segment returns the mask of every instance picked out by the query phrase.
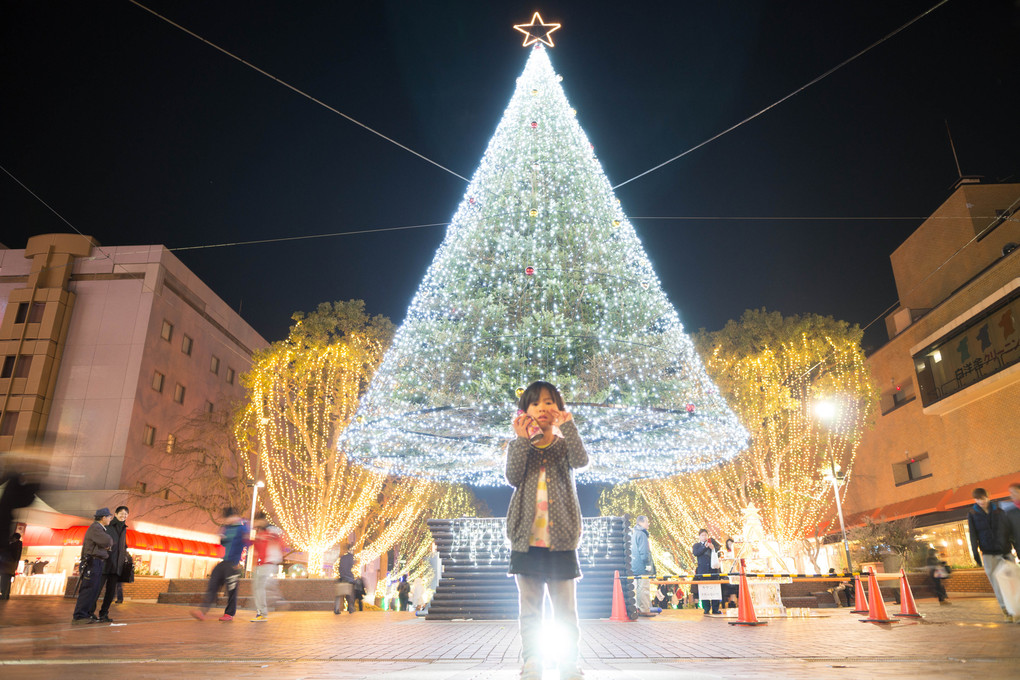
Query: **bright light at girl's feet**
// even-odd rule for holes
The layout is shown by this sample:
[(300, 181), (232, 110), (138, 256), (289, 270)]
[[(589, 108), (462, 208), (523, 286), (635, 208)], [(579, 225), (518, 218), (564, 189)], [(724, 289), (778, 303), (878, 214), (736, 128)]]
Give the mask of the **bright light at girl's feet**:
[(557, 665), (566, 658), (566, 654), (573, 646), (564, 627), (556, 621), (550, 620), (544, 620), (542, 624), (541, 641), (541, 650), (542, 658), (546, 666)]

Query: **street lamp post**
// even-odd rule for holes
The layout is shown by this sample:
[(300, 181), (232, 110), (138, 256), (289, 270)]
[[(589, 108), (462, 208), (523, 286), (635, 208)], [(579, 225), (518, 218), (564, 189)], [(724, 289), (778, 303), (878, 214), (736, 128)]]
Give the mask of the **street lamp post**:
[[(843, 540), (847, 570), (852, 572), (852, 564), (839, 491), (839, 486), (844, 478), (839, 475), (840, 467), (834, 460), (830, 460), (830, 469), (822, 469), (825, 480), (831, 481)], [(815, 415), (822, 421), (831, 422), (837, 415), (839, 409), (837, 403), (830, 399), (821, 399), (815, 403), (814, 408)]]
[(846, 562), (848, 571), (852, 571), (852, 565), (849, 545), (846, 532), (839, 491), (839, 485), (842, 479), (838, 474), (839, 468), (833, 460), (831, 465), (831, 469), (826, 471), (826, 476), (832, 483), (840, 526), (842, 534)]
[[(254, 521), (257, 498), (258, 490), (266, 485), (260, 480), (248, 483), (253, 488), (252, 496), (252, 502), (251, 504), (249, 530), (250, 528), (249, 540), (253, 541), (255, 537), (255, 532)], [(253, 569), (254, 550), (249, 548), (247, 560), (246, 572), (249, 577), (251, 576)]]

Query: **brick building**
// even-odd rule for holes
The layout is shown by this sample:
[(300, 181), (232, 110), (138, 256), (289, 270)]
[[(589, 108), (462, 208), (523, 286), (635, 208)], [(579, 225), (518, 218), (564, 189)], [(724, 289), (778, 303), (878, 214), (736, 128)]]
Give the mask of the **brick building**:
[(268, 343), (168, 250), (160, 245), (101, 247), (90, 237), (73, 234), (50, 234), (30, 238), (24, 250), (0, 250), (0, 453), (36, 449), (52, 468), (49, 485), (29, 513), (26, 529), (27, 557), (49, 559), (48, 571), (71, 571), (80, 546), (79, 527), (88, 523), (95, 508), (125, 503), (133, 508), (129, 525), (138, 531), (128, 543), (155, 570), (169, 576), (202, 576), (215, 560), (216, 527), (201, 512), (168, 513), (152, 499), (137, 496), (159, 482), (146, 477), (201, 414), (224, 414), (244, 394), (237, 377), (250, 368), (252, 353)]
[(982, 184), (963, 181), (946, 201), (891, 256), (900, 305), (885, 319), (890, 340), (868, 358), (882, 396), (874, 427), (864, 434), (847, 492), (845, 511), (851, 525), (869, 516), (877, 520), (915, 516), (922, 538), (946, 552), (954, 565), (971, 562), (966, 517), (974, 487), (984, 487), (996, 500), (1006, 497), (1008, 484), (1020, 480), (1020, 281), (1020, 184)]

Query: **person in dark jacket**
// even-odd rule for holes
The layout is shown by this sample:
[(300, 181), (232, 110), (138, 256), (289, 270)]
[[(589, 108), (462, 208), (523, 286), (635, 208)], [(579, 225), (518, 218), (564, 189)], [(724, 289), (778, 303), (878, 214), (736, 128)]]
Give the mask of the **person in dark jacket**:
[[(710, 537), (707, 529), (699, 529), (698, 542), (693, 545), (692, 551), (697, 561), (696, 574), (694, 580), (715, 580), (719, 579), (720, 570), (719, 565), (712, 567), (712, 555), (717, 556), (721, 546), (715, 539)], [(721, 599), (713, 599), (708, 601), (702, 600), (702, 605), (705, 615), (709, 615), (709, 608), (712, 614), (716, 615), (720, 614)]]
[(1004, 552), (1008, 557), (1012, 551), (1020, 559), (1020, 481), (1009, 485), (1009, 493), (1012, 504), (1012, 507), (1004, 511), (1006, 528), (1005, 526), (1005, 532), (1006, 544), (1003, 546)]
[(114, 544), (110, 552), (110, 557), (104, 562), (103, 581), (105, 591), (98, 617), (100, 622), (112, 623), (113, 621), (109, 616), (110, 607), (117, 593), (121, 573), (127, 558), (126, 533), (127, 529), (126, 520), (129, 515), (129, 509), (125, 506), (119, 506), (114, 513), (114, 517), (106, 528), (106, 532), (113, 538)]
[(407, 575), (405, 574), (401, 576), (401, 577), (397, 587), (397, 591), (399, 604), (399, 611), (407, 611), (411, 587), (407, 579)]
[(334, 614), (339, 615), (341, 611), (341, 603), (343, 602), (349, 614), (353, 614), (354, 610), (356, 594), (354, 585), (356, 580), (353, 571), (354, 564), (353, 545), (347, 545), (345, 552), (339, 559), (336, 566), (337, 574), (337, 581), (334, 604)]
[(93, 614), (103, 581), (103, 571), (105, 562), (108, 558), (113, 544), (113, 539), (105, 530), (114, 516), (107, 507), (96, 509), (93, 524), (89, 526), (84, 536), (81, 554), (81, 563), (79, 592), (71, 623), (96, 623), (99, 619)]
[(647, 516), (642, 515), (637, 518), (632, 534), (631, 547), (631, 567), (635, 580), (636, 606), (640, 616), (652, 616), (648, 575), (654, 575), (655, 569), (650, 551), (648, 530), (649, 520)]
[(363, 611), (363, 603), (366, 593), (366, 589), (364, 579), (359, 576), (354, 579), (353, 586), (353, 592), (356, 604), (357, 602), (358, 611)]
[(984, 568), (998, 602), (1008, 620), (1012, 621), (1012, 617), (1005, 608), (1003, 596), (998, 581), (994, 576), (995, 569), (1004, 562), (1006, 550), (1006, 522), (1004, 513), (995, 502), (990, 500), (985, 489), (979, 487), (972, 492), (975, 502), (968, 515), (972, 554), (976, 563)]
[(0, 599), (5, 600), (9, 600), (12, 586), (22, 554), (23, 546), (20, 533), (15, 532), (10, 537), (8, 544), (0, 549)]
[(951, 569), (934, 548), (930, 548), (926, 560), (926, 566), (929, 576), (929, 580), (932, 585), (940, 605), (951, 604), (948, 598), (944, 584), (945, 579), (949, 577), (951, 573)]

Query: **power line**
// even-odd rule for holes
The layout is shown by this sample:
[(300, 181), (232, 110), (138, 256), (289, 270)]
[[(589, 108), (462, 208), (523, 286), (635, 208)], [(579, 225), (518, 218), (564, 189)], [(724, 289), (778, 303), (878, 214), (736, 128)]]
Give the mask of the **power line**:
[(1, 163), (0, 169), (50, 211), (75, 232), (82, 236), (86, 236), (37, 194), (5, 168)]
[[(0, 169), (69, 227), (77, 234), (94, 242), (94, 239), (86, 235), (39, 196), (4, 167), (1, 163)], [(125, 265), (118, 263), (100, 245), (96, 244), (92, 247), (99, 252), (103, 258), (111, 263), (112, 270), (116, 271), (118, 267), (125, 273), (132, 273)], [(251, 361), (251, 357), (241, 353), (233, 344), (234, 343), (223, 343), (226, 349), (246, 361)], [(142, 290), (156, 297), (156, 292), (147, 282), (144, 277), (141, 281)], [(52, 269), (58, 267), (52, 266), (44, 269)], [(93, 260), (99, 259), (93, 256)], [(63, 267), (67, 265), (59, 265)]]
[(679, 154), (631, 178), (612, 187), (615, 190), (633, 181), (651, 173), (681, 158), (727, 134), (753, 120), (824, 79), (899, 33), (948, 2), (950, 0), (940, 0), (935, 5), (844, 61), (813, 79), (804, 85), (754, 114)]
[(416, 151), (357, 120), (298, 88), (260, 68), (177, 23), (134, 0), (128, 1), (174, 27), (201, 41), (220, 52), (313, 102), (408, 152), (466, 182), (470, 181), (461, 175)]
[(434, 223), (349, 231), (297, 236), (270, 238), (253, 240), (168, 248), (166, 249), (173, 252), (190, 250), (271, 243), (334, 237), (351, 235), (398, 231), (443, 226), (448, 226), (449, 222), (444, 223)]
[[(628, 216), (629, 220), (693, 221), (898, 221), (953, 220), (964, 219), (957, 216), (836, 216), (635, 216)], [(996, 216), (980, 216), (970, 215), (965, 219), (996, 219)]]

